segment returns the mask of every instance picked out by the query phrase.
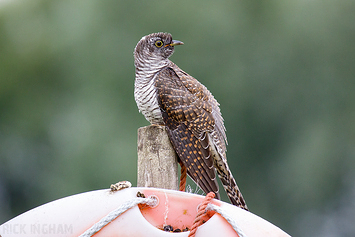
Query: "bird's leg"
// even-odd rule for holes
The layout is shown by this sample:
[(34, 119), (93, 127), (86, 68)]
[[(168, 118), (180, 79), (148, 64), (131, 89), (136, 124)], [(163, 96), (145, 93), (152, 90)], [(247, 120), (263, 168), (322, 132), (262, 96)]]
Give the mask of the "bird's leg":
[(187, 171), (186, 167), (180, 160), (179, 163), (181, 167), (181, 174), (180, 178), (179, 191), (181, 191), (185, 192), (186, 185)]

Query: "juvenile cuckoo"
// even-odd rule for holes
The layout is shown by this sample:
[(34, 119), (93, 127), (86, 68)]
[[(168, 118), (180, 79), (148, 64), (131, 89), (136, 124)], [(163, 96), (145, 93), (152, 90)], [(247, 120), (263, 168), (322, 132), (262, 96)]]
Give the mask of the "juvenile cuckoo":
[(140, 111), (150, 123), (166, 126), (169, 138), (180, 160), (180, 164), (186, 166), (188, 174), (205, 193), (213, 191), (219, 199), (219, 190), (216, 178), (216, 170), (232, 204), (248, 210), (246, 203), (227, 164), (226, 153), (227, 140), (222, 116), (219, 108), (219, 104), (207, 88), (168, 59), (174, 53), (174, 46), (184, 44), (180, 41), (173, 40), (170, 33), (155, 33), (142, 37), (134, 49), (135, 69), (135, 84), (134, 97)]

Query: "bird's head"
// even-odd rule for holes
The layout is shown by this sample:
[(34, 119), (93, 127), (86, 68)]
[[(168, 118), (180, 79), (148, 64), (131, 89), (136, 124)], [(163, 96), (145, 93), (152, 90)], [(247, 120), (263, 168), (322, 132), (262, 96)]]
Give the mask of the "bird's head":
[(135, 60), (140, 59), (138, 60), (158, 61), (162, 61), (167, 59), (173, 54), (174, 50), (174, 46), (184, 44), (181, 41), (173, 40), (171, 34), (165, 33), (159, 32), (161, 33), (153, 33), (143, 37), (137, 44), (134, 51)]

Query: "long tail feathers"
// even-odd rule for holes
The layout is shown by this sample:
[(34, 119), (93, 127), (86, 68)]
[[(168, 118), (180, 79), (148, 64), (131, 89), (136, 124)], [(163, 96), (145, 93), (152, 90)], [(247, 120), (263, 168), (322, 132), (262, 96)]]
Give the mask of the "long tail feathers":
[(235, 180), (232, 175), (230, 171), (228, 169), (228, 174), (226, 174), (223, 172), (217, 169), (219, 177), (220, 178), (228, 196), (232, 204), (237, 206), (243, 209), (248, 210), (248, 208), (244, 199), (241, 192), (238, 187)]

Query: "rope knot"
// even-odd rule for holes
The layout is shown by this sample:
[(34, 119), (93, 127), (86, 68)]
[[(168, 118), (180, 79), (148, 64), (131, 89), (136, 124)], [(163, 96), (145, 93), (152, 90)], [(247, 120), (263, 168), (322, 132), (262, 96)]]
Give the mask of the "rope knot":
[(207, 194), (204, 199), (198, 207), (198, 211), (193, 224), (192, 226), (189, 234), (188, 237), (194, 237), (196, 233), (198, 227), (202, 225), (204, 222), (204, 218), (206, 218), (207, 216), (208, 220), (211, 216), (209, 216), (207, 212), (208, 210), (206, 209), (208, 205), (209, 204), (211, 203), (213, 198), (215, 197), (215, 193), (211, 192)]

